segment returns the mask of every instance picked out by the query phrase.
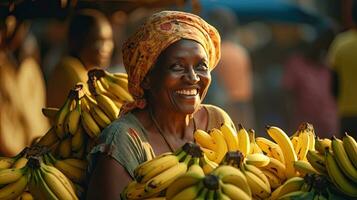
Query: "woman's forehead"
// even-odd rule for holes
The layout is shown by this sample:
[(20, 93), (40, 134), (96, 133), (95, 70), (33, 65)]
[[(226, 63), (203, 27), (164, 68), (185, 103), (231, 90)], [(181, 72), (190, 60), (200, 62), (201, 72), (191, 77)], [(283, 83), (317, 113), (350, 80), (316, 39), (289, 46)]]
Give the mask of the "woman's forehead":
[(205, 50), (201, 44), (193, 40), (186, 39), (182, 39), (175, 42), (161, 52), (161, 56), (159, 58), (167, 59), (174, 58), (178, 59), (182, 59), (194, 56), (195, 57), (199, 57), (202, 59), (208, 60), (207, 54)]

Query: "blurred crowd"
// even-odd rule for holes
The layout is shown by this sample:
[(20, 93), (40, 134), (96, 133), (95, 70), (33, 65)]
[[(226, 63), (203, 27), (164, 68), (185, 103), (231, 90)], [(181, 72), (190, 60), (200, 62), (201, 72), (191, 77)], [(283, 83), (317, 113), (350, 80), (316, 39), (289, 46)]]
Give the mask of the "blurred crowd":
[[(285, 129), (291, 136), (301, 122), (313, 123), (317, 136), (328, 137), (348, 132), (356, 138), (357, 132), (357, 55), (357, 7), (356, 0), (345, 0), (340, 2), (330, 1), (323, 6), (311, 3), (316, 1), (297, 1), (300, 5), (313, 9), (326, 17), (323, 23), (318, 25), (256, 21), (241, 23), (231, 8), (216, 8), (201, 16), (217, 28), (222, 38), (222, 56), (218, 67), (212, 73), (212, 83), (205, 103), (215, 104), (225, 109), (237, 125), (241, 124), (247, 128), (254, 128), (257, 135), (263, 135), (265, 124), (276, 125)], [(98, 9), (79, 9), (64, 19), (46, 18), (28, 20), (20, 19), (10, 15), (1, 19), (0, 26), (0, 155), (13, 155), (35, 138), (46, 133), (50, 124), (40, 111), (44, 107), (61, 107), (69, 90), (77, 81), (86, 82), (88, 70), (99, 67), (112, 72), (124, 72), (121, 49), (124, 39), (154, 11), (170, 8), (138, 8), (129, 12), (119, 10), (108, 12)]]

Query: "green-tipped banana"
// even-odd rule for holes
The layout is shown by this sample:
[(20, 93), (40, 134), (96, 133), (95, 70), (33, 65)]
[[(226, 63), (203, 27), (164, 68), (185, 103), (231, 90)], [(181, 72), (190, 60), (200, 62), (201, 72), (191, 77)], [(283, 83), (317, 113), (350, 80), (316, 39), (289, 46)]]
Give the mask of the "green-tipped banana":
[(352, 163), (348, 157), (348, 156), (343, 146), (343, 142), (342, 141), (337, 139), (338, 138), (333, 138), (332, 141), (332, 147), (334, 155), (334, 157), (342, 171), (345, 175), (356, 183), (357, 183), (357, 170)]
[(347, 132), (343, 138), (343, 145), (347, 153), (349, 158), (353, 164), (356, 169), (357, 167), (357, 143), (354, 138), (349, 135), (348, 136)]

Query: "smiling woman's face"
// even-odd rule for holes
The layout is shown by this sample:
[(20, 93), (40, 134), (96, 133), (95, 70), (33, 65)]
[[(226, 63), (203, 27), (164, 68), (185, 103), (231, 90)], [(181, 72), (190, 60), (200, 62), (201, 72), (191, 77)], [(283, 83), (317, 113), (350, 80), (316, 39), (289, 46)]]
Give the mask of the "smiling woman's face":
[(188, 40), (182, 39), (172, 44), (162, 52), (154, 68), (150, 73), (144, 82), (147, 83), (144, 89), (148, 90), (148, 99), (151, 104), (157, 104), (156, 107), (186, 114), (193, 114), (198, 108), (206, 94), (211, 81), (211, 76), (209, 68), (207, 55), (203, 47), (198, 43), (192, 40)]

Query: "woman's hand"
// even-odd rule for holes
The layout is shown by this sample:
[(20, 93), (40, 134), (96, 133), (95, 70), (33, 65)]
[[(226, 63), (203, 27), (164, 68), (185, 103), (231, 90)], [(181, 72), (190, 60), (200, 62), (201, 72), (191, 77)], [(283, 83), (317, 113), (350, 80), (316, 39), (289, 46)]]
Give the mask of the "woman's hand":
[(97, 160), (97, 164), (94, 170), (91, 175), (88, 186), (86, 200), (96, 200), (100, 199), (103, 200), (107, 200), (120, 199), (120, 194), (125, 187), (132, 179), (122, 166), (116, 161), (108, 156), (102, 155), (104, 154), (99, 154)]

